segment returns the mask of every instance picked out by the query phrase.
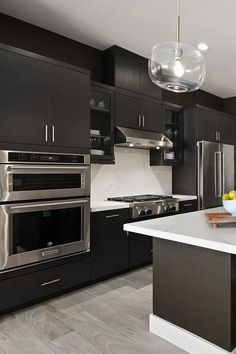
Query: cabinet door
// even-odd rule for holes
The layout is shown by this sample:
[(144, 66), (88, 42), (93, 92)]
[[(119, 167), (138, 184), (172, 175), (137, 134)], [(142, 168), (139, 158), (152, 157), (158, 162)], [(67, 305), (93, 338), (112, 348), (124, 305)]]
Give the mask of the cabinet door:
[(45, 125), (48, 124), (49, 112), (49, 67), (47, 63), (7, 51), (1, 50), (0, 55), (0, 142), (45, 145)]
[[(123, 225), (128, 219), (119, 219), (119, 211), (115, 211), (115, 212), (107, 216), (109, 217), (104, 216), (106, 222), (99, 224), (92, 224), (91, 231), (91, 276), (93, 280), (108, 276), (119, 272), (128, 269), (128, 238), (126, 232), (123, 231)], [(115, 219), (118, 219), (116, 222)]]
[(161, 88), (160, 88), (154, 84), (150, 78), (148, 70), (148, 60), (145, 58), (140, 57), (141, 65), (141, 86), (140, 90), (142, 94), (152, 97), (156, 98), (161, 99), (162, 95), (162, 91)]
[(138, 267), (152, 262), (152, 237), (143, 235), (138, 235), (133, 233), (129, 233), (129, 267), (132, 268)]
[[(50, 120), (52, 127), (51, 138), (53, 145), (57, 146), (68, 147), (89, 148), (90, 142), (89, 134), (90, 130), (90, 109), (89, 105), (90, 91), (90, 85), (89, 76), (80, 72), (63, 67), (51, 65), (50, 70), (50, 100), (51, 105), (50, 110)], [(53, 132), (53, 125), (54, 127), (54, 135)]]
[(217, 119), (217, 113), (216, 112), (201, 108), (197, 108), (197, 140), (214, 141), (216, 141)]
[(118, 47), (114, 47), (115, 79), (115, 86), (121, 88), (130, 90), (136, 92), (140, 92), (140, 57), (137, 55), (124, 49)]
[(134, 97), (129, 96), (121, 94), (116, 94), (115, 110), (116, 114), (115, 117), (116, 125), (125, 127), (136, 128), (140, 128), (141, 126), (141, 117), (140, 100)]
[(217, 131), (219, 131), (220, 135), (220, 142), (227, 144), (232, 144), (233, 142), (233, 118), (232, 118), (220, 113), (217, 113)]
[(192, 199), (194, 200), (180, 201), (179, 204), (179, 212), (181, 213), (185, 213), (192, 212), (198, 210), (198, 200), (196, 199)]
[(161, 132), (162, 130), (162, 108), (160, 104), (151, 102), (150, 101), (142, 100), (141, 103), (142, 121), (142, 125), (143, 129), (156, 132)]
[(0, 281), (0, 290), (1, 296), (0, 309), (0, 313), (12, 308), (19, 306), (26, 305), (33, 301), (39, 300), (49, 296), (52, 296), (59, 293), (82, 285), (90, 281), (90, 258), (68, 263), (54, 267), (12, 278)]

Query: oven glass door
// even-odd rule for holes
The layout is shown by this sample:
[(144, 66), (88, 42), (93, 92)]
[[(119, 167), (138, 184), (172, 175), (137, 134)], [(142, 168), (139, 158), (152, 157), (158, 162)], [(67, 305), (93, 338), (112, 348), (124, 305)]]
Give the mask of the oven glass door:
[(48, 259), (60, 256), (89, 250), (89, 216), (90, 212), (89, 199), (75, 199), (70, 200), (63, 200), (50, 202), (26, 203), (16, 204), (8, 206), (9, 220), (9, 241), (7, 267), (12, 267)]

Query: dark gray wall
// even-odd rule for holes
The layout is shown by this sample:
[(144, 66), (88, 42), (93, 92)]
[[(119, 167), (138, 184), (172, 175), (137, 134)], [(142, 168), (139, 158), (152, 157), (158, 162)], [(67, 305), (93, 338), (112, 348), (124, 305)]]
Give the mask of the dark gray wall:
[(62, 36), (38, 27), (0, 13), (0, 42), (12, 46), (33, 52), (42, 55), (74, 65), (90, 70), (92, 80), (102, 82), (102, 52), (99, 50)]

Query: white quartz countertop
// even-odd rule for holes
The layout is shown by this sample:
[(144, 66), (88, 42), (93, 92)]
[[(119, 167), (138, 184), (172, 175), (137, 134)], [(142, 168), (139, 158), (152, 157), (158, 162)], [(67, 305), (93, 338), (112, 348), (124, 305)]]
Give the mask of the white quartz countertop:
[(195, 195), (183, 195), (173, 194), (172, 196), (175, 198), (179, 199), (179, 201), (183, 201), (196, 200), (197, 198), (197, 196)]
[(233, 254), (236, 254), (236, 224), (224, 225), (217, 228), (213, 228), (206, 219), (204, 214), (207, 212), (218, 212), (226, 211), (222, 207), (214, 208), (202, 211), (198, 211), (184, 214), (180, 214), (163, 218), (159, 218), (125, 224), (123, 229), (127, 231), (159, 238), (206, 248)]
[[(128, 208), (130, 207), (130, 204), (128, 203), (119, 202), (109, 201), (104, 200), (98, 201), (91, 200), (91, 211), (94, 212), (119, 209)], [(180, 202), (181, 201), (186, 201), (190, 200), (197, 199), (197, 196), (189, 195), (173, 195), (174, 198), (178, 198)]]
[(129, 203), (118, 202), (112, 201), (91, 201), (91, 210), (92, 212), (96, 212), (110, 210), (120, 209), (129, 208)]

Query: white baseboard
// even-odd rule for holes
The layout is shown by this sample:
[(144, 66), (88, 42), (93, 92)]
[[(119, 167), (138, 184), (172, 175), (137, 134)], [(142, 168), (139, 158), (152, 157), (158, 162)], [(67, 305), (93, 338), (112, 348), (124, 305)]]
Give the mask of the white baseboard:
[(152, 314), (150, 314), (149, 321), (149, 331), (157, 335), (178, 347), (182, 349), (190, 354), (236, 354), (236, 348), (231, 353), (201, 338), (179, 327)]

